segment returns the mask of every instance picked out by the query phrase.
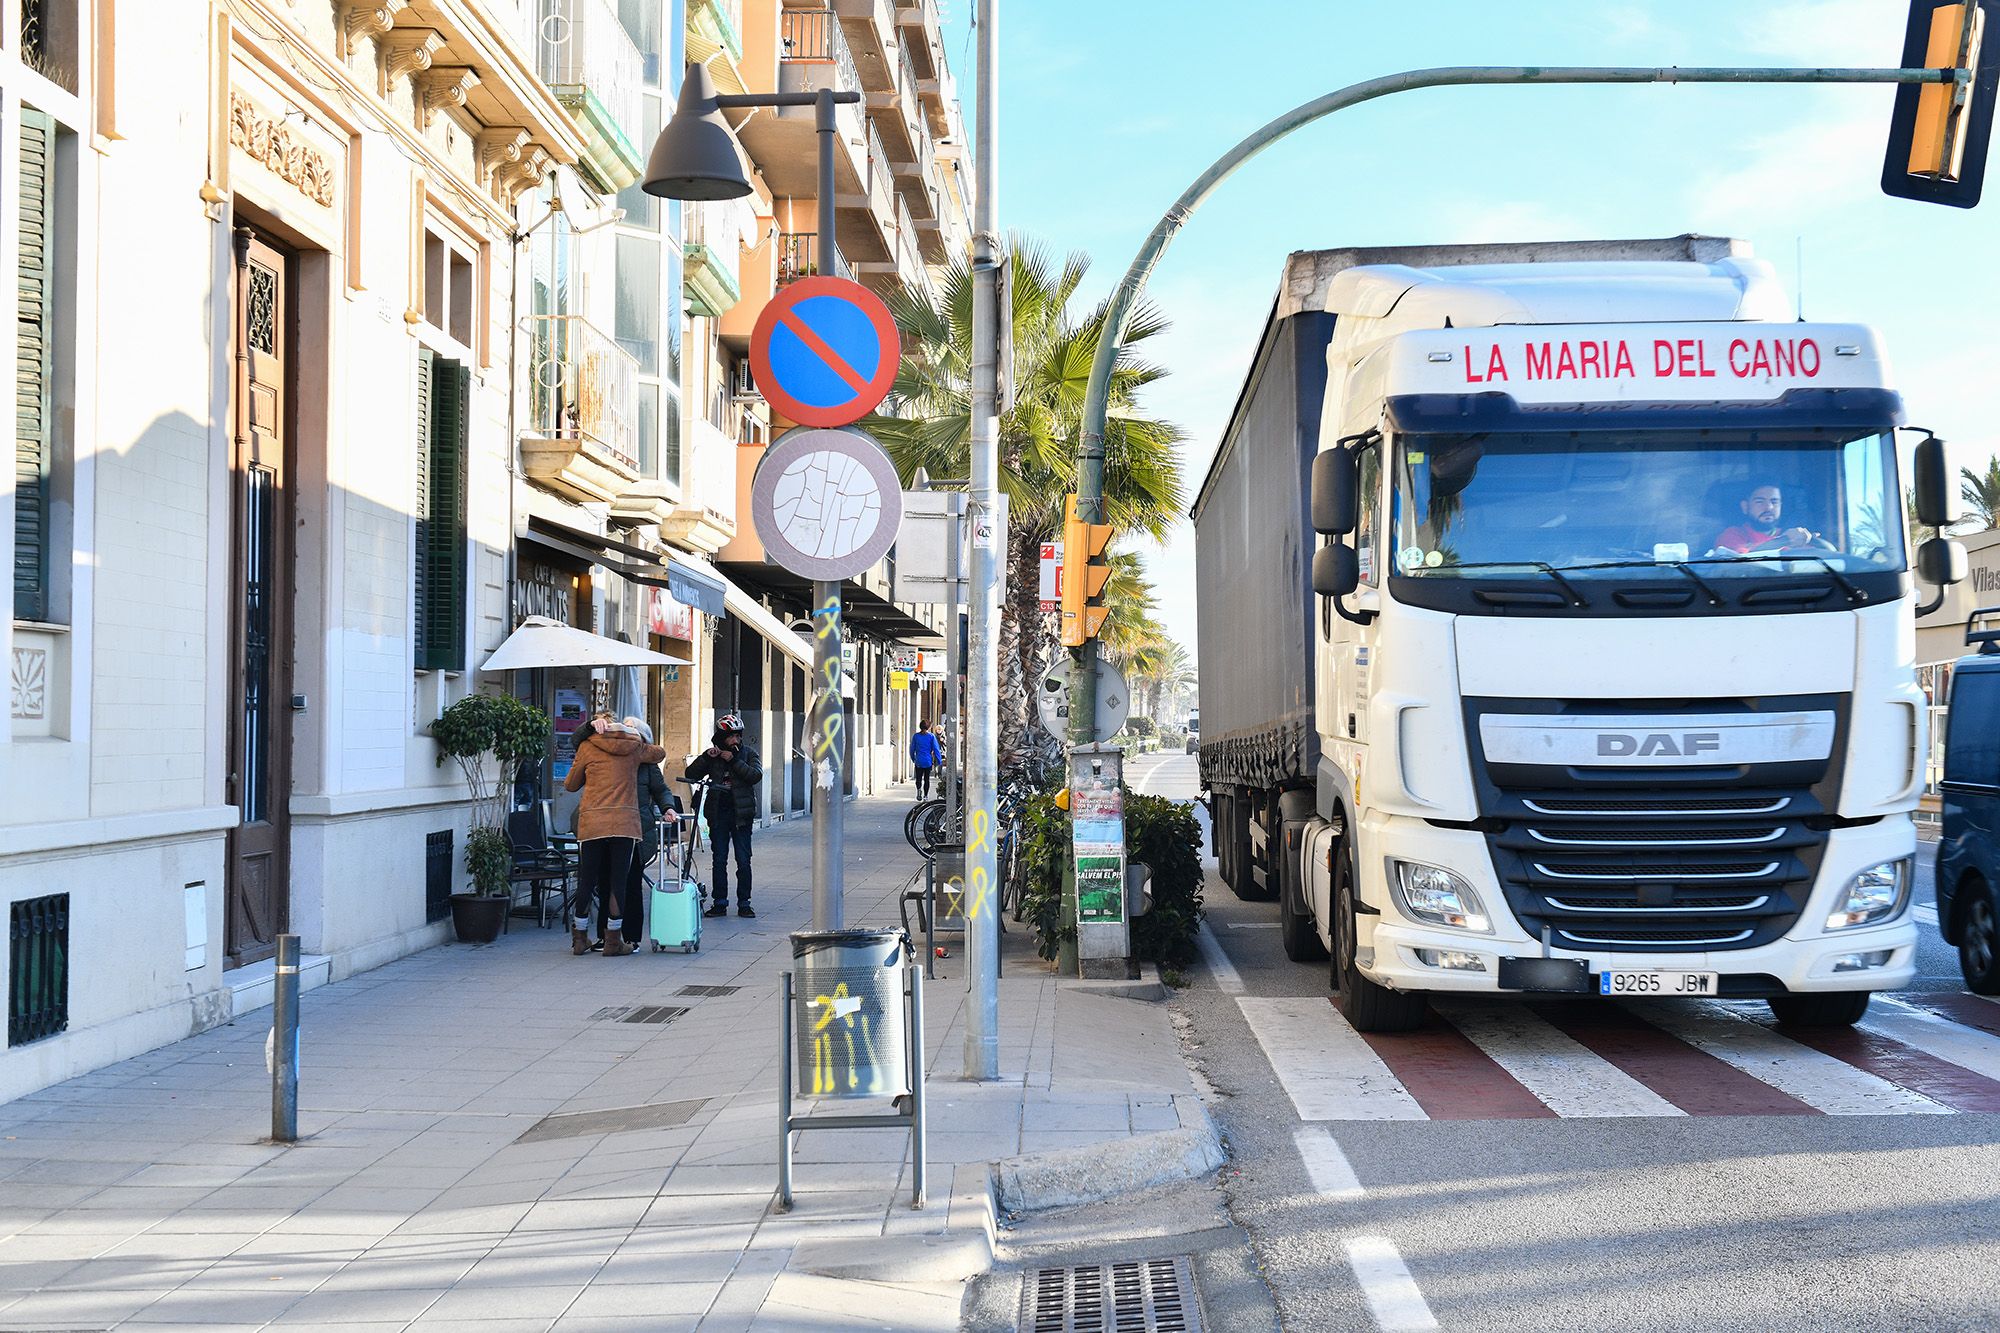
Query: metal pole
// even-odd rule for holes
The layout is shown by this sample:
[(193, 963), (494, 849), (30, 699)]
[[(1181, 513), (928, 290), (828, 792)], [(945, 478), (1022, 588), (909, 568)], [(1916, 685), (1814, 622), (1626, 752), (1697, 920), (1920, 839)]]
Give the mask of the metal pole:
[(911, 1061), (912, 1094), (911, 1109), (912, 1205), (913, 1209), (923, 1209), (927, 1198), (926, 1063), (923, 1018), (922, 974), (912, 967), (906, 969), (907, 981), (908, 1026)]
[(969, 510), (970, 548), (968, 700), (970, 715), (966, 802), (966, 948), (969, 991), (964, 1049), (964, 1075), (971, 1080), (999, 1079), (999, 900), (995, 851), (999, 732), (998, 699), (1001, 562), (1005, 556), (1004, 509), (998, 474), (998, 368), (1002, 315), (998, 303), (1002, 241), (997, 230), (997, 0), (977, 0), (976, 188), (975, 192)]
[(792, 1117), (794, 1054), (794, 984), (792, 971), (785, 971), (781, 978), (781, 1024), (778, 1101), (781, 1136), (779, 1163), (779, 1194), (776, 1211), (789, 1212), (793, 1202), (792, 1179)]
[(300, 940), (297, 934), (280, 934), (277, 938), (273, 1014), (272, 1105), (271, 1138), (276, 1142), (289, 1143), (297, 1141), (299, 1041), (299, 972)]
[(962, 704), (960, 679), (965, 667), (960, 634), (964, 571), (962, 559), (962, 545), (966, 532), (965, 516), (961, 507), (963, 497), (953, 496), (949, 502), (955, 507), (947, 526), (951, 535), (947, 554), (946, 661), (943, 755), (944, 771), (941, 793), (946, 804), (946, 830), (964, 830), (963, 806), (964, 786), (957, 770), (962, 760), (959, 731)]
[[(844, 917), (843, 873), (845, 794), (845, 721), (842, 685), (843, 661), (842, 584), (838, 581), (814, 581), (813, 600), (815, 699), (811, 726), (813, 766), (811, 805), (812, 821), (812, 925), (821, 931), (841, 929)], [(831, 89), (821, 89), (815, 100), (818, 149), (817, 260), (822, 275), (836, 272), (838, 256), (835, 225), (835, 95)]]
[[(1482, 85), (1557, 85), (1683, 83), (1784, 84), (1969, 83), (1971, 71), (1891, 68), (1649, 67), (1445, 67), (1398, 73), (1354, 84), (1293, 108), (1247, 136), (1216, 161), (1174, 202), (1149, 234), (1110, 299), (1087, 386), (1078, 459), (1078, 517), (1085, 523), (1103, 523), (1104, 434), (1112, 374), (1131, 314), (1168, 245), (1198, 207), (1245, 162), (1295, 130), (1342, 109), (1400, 92), (1436, 87)], [(1094, 741), (1097, 656), (1094, 638), (1079, 649), (1071, 702), (1071, 735), (1078, 744)]]

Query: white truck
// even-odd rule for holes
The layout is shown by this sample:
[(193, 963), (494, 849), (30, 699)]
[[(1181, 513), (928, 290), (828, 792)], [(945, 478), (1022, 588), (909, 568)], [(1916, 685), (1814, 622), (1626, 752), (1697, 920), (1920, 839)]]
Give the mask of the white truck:
[[(1895, 433), (1904, 415), (1875, 335), (1864, 326), (1797, 322), (1770, 270), (1737, 241), (1685, 236), (1662, 240), (1294, 253), (1250, 374), (1195, 506), (1200, 627), (1201, 761), (1224, 879), (1243, 897), (1276, 897), (1286, 952), (1299, 962), (1328, 958), (1344, 1016), (1363, 1032), (1415, 1027), (1431, 991), (1763, 998), (1787, 1024), (1852, 1024), (1875, 992), (1907, 984), (1918, 934), (1909, 910), (1927, 711), (1914, 677), (1913, 583)], [(1964, 555), (1942, 538), (1918, 551), (1925, 580), (1958, 577)], [(1917, 490), (1935, 497), (1946, 487), (1941, 443), (1916, 449)]]

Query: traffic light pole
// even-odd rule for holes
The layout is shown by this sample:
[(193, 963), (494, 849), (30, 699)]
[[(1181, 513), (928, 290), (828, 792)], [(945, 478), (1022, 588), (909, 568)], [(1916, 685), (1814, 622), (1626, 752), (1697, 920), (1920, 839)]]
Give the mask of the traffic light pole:
[[(1195, 210), (1243, 164), (1290, 133), (1340, 110), (1397, 93), (1427, 88), (1462, 86), (1636, 84), (1971, 84), (1971, 70), (1960, 68), (1500, 67), (1448, 67), (1402, 72), (1358, 83), (1297, 106), (1247, 136), (1204, 171), (1159, 219), (1110, 298), (1087, 386), (1078, 458), (1078, 515), (1083, 523), (1104, 523), (1104, 437), (1113, 369), (1131, 316), (1156, 265)], [(1095, 638), (1087, 638), (1079, 650), (1071, 700), (1071, 735), (1076, 744), (1089, 744), (1094, 738), (1098, 658)]]

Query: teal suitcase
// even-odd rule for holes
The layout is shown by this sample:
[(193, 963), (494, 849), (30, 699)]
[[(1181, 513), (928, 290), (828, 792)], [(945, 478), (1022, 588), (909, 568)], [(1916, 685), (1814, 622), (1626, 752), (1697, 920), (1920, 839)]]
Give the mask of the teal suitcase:
[(675, 878), (652, 888), (648, 914), (648, 933), (655, 952), (675, 947), (685, 953), (699, 951), (702, 928), (702, 889), (700, 883)]

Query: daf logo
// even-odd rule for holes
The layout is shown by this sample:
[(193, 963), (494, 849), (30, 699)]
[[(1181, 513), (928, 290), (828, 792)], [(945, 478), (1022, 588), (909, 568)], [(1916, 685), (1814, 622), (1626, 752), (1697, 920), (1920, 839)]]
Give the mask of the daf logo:
[(1719, 732), (1690, 732), (1677, 735), (1661, 732), (1630, 734), (1601, 732), (1597, 734), (1597, 755), (1607, 757), (1644, 757), (1660, 755), (1690, 757), (1721, 750)]

